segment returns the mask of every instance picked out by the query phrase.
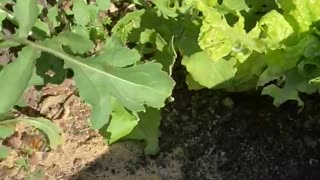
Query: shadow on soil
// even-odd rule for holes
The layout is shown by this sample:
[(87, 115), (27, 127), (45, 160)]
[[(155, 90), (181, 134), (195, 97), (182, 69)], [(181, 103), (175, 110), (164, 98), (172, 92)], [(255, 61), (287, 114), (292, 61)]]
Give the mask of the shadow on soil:
[(202, 180), (206, 179), (211, 180), (221, 179), (232, 180), (277, 180), (313, 180), (320, 179), (320, 98), (316, 96), (309, 96), (304, 98), (305, 106), (301, 114), (294, 103), (290, 102), (279, 108), (274, 108), (271, 100), (256, 93), (247, 94), (226, 94), (204, 90), (196, 92), (187, 91), (185, 87), (177, 87), (174, 92), (175, 101), (171, 103), (164, 109), (161, 127), (162, 135), (160, 139), (161, 152), (155, 157), (148, 157), (141, 154), (129, 161), (122, 168), (108, 166), (108, 159), (112, 158), (115, 154), (109, 153), (101, 157), (84, 169), (74, 175), (72, 179), (87, 179), (92, 176), (97, 179), (102, 171), (112, 172), (113, 176), (101, 178), (100, 179), (117, 179), (117, 175), (124, 170), (132, 175), (141, 174), (141, 170), (148, 173), (141, 176), (129, 176), (120, 179), (179, 179)]

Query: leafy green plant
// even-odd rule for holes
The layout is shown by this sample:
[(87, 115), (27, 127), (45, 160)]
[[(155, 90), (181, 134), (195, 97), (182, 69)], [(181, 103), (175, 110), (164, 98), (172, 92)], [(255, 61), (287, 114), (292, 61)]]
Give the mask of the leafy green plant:
[[(3, 25), (0, 44), (1, 48), (12, 50), (18, 54), (16, 60), (0, 66), (0, 80), (5, 86), (0, 86), (0, 113), (7, 113), (15, 104), (20, 104), (22, 95), (26, 89), (33, 85), (42, 86), (48, 83), (61, 83), (71, 71), (81, 98), (92, 107), (92, 113), (89, 121), (93, 129), (97, 129), (106, 139), (109, 144), (122, 139), (131, 139), (144, 140), (146, 144), (145, 153), (154, 154), (159, 150), (158, 142), (160, 118), (160, 109), (171, 95), (174, 83), (171, 77), (173, 64), (180, 57), (188, 73), (187, 80), (190, 89), (210, 88), (231, 91), (244, 91), (260, 88), (263, 94), (273, 96), (276, 107), (289, 100), (296, 100), (299, 106), (304, 106), (298, 93), (316, 93), (319, 89), (319, 35), (320, 5), (318, 1), (308, 0), (293, 0), (289, 1), (277, 0), (270, 1), (256, 0), (155, 0), (151, 1), (133, 0), (136, 9), (114, 19), (108, 16), (107, 10), (112, 2), (108, 0), (86, 1), (85, 0), (57, 1), (52, 2), (31, 0), (1, 0), (0, 19)], [(7, 136), (12, 132), (2, 127)], [(54, 75), (48, 76), (47, 71), (53, 71)]]
[[(5, 33), (9, 31), (3, 27), (3, 32), (1, 36), (1, 47), (19, 49), (17, 59), (3, 66), (0, 72), (0, 80), (5, 86), (0, 87), (0, 113), (6, 113), (19, 102), (25, 90), (32, 85), (44, 85), (48, 83), (61, 83), (66, 77), (68, 71), (73, 70), (73, 78), (80, 93), (80, 97), (92, 107), (90, 122), (93, 129), (98, 129), (106, 134), (107, 142), (112, 143), (127, 135), (135, 128), (140, 130), (135, 130), (128, 138), (146, 140), (147, 144), (146, 153), (155, 154), (158, 150), (158, 144), (152, 142), (158, 138), (158, 133), (148, 133), (149, 127), (156, 126), (153, 131), (158, 132), (159, 122), (138, 123), (146, 121), (140, 116), (140, 112), (149, 113), (164, 106), (165, 100), (170, 97), (174, 82), (163, 69), (161, 64), (152, 61), (142, 62), (141, 56), (137, 50), (128, 48), (115, 36), (108, 36), (105, 25), (105, 17), (97, 18), (100, 12), (109, 7), (109, 1), (88, 2), (81, 0), (73, 0), (71, 8), (65, 7), (59, 2), (52, 4), (45, 2), (39, 3), (35, 0), (17, 0), (15, 1), (2, 1), (3, 23), (8, 21), (16, 27), (13, 33)], [(53, 76), (46, 75), (49, 70), (54, 72)], [(9, 123), (15, 120), (5, 120)], [(96, 51), (97, 46), (102, 47)], [(28, 123), (33, 123), (29, 118)], [(135, 136), (135, 131), (140, 136)], [(161, 118), (155, 118), (158, 122)], [(12, 6), (13, 12), (9, 11)]]
[[(297, 101), (299, 106), (304, 105), (298, 93), (314, 93), (318, 91), (319, 86), (315, 78), (319, 77), (318, 65), (315, 60), (319, 58), (319, 42), (318, 23), (320, 19), (320, 15), (316, 8), (310, 8), (319, 6), (319, 1), (304, 1), (300, 0), (284, 1), (269, 1), (267, 5), (261, 1), (238, 1), (234, 3), (231, 1), (224, 1), (220, 4), (216, 1), (199, 1), (195, 7), (204, 14), (198, 40), (198, 44), (203, 51), (197, 53), (190, 57), (184, 58), (182, 63), (186, 66), (192, 77), (196, 81), (202, 86), (210, 88), (220, 88), (233, 91), (242, 91), (257, 87), (263, 87), (262, 94), (271, 95), (274, 99), (274, 104), (277, 106), (289, 100), (293, 100)], [(215, 76), (209, 76), (205, 77), (199, 70), (215, 72)]]
[[(319, 2), (310, 0), (305, 1), (301, 0), (284, 1), (280, 0), (266, 1), (260, 0), (256, 1), (244, 0), (237, 1), (233, 0), (186, 0), (176, 1), (166, 0), (164, 1), (152, 1), (157, 6), (144, 10), (136, 11), (128, 14), (113, 27), (112, 31), (125, 42), (129, 41), (139, 44), (135, 47), (143, 53), (147, 54), (153, 51), (155, 59), (166, 52), (159, 43), (161, 39), (168, 44), (169, 42), (173, 44), (173, 49), (179, 52), (182, 57), (182, 63), (186, 68), (188, 72), (187, 82), (190, 89), (197, 89), (206, 88), (240, 92), (255, 89), (262, 89), (262, 94), (272, 96), (274, 100), (274, 105), (278, 106), (289, 100), (295, 100), (299, 106), (303, 106), (303, 102), (300, 98), (300, 92), (309, 94), (319, 92), (319, 70), (317, 60), (319, 56), (319, 23), (320, 15), (318, 11)], [(150, 43), (154, 44), (150, 51)]]

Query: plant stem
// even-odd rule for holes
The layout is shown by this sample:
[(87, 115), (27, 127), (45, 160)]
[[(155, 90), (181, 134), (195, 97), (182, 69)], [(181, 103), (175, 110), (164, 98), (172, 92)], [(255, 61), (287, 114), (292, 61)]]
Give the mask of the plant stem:
[(73, 60), (75, 59), (66, 54), (60, 52), (54, 49), (48, 48), (42, 45), (35, 42), (31, 41), (27, 39), (19, 39), (13, 38), (12, 40), (21, 44), (28, 45), (29, 45), (44, 52), (46, 52), (56, 56), (62, 59), (75, 63), (77, 63), (77, 61)]
[[(95, 70), (94, 68), (86, 64), (75, 59), (75, 57), (72, 57), (67, 54), (66, 54), (55, 49), (49, 48), (35, 42), (31, 41), (27, 39), (16, 38), (14, 37), (10, 39), (7, 40), (10, 40), (14, 42), (26, 45), (28, 45), (34, 48), (41, 50), (42, 52), (46, 52), (53, 55), (70, 63), (74, 64), (78, 66), (85, 66), (86, 68)], [(113, 75), (108, 74), (111, 76)]]

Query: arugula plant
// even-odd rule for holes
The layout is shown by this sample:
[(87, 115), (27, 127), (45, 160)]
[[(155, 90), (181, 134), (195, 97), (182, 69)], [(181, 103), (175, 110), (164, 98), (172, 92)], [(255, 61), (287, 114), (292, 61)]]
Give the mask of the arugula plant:
[[(151, 61), (140, 61), (144, 60), (136, 49), (130, 49), (115, 36), (109, 36), (107, 31), (108, 17), (102, 15), (108, 8), (111, 2), (102, 0), (88, 3), (84, 0), (60, 1), (50, 4), (46, 1), (28, 0), (18, 0), (14, 1), (1, 1), (1, 19), (3, 23), (0, 47), (19, 50), (16, 60), (4, 65), (0, 72), (0, 82), (6, 85), (0, 87), (0, 114), (6, 113), (19, 102), (25, 90), (32, 85), (40, 86), (49, 83), (61, 83), (66, 77), (67, 72), (71, 70), (81, 98), (92, 107), (92, 113), (89, 121), (92, 128), (100, 131), (109, 143), (113, 143), (121, 138), (145, 140), (146, 144), (146, 153), (153, 154), (158, 151), (158, 129), (160, 118), (159, 108), (163, 107), (166, 99), (170, 97), (174, 82), (168, 73), (164, 71), (161, 64)], [(9, 32), (5, 24), (14, 25), (14, 30)], [(49, 70), (54, 72), (53, 76), (46, 75)]]

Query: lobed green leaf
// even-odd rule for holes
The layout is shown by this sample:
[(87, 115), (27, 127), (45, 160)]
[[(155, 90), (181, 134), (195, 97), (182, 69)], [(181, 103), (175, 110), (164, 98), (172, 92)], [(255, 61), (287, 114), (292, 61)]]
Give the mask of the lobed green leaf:
[(39, 9), (37, 5), (37, 0), (17, 0), (15, 6), (13, 7), (14, 13), (14, 15), (17, 20), (19, 24), (18, 35), (20, 37), (26, 37), (28, 36), (38, 17), (39, 11)]
[(5, 66), (0, 72), (0, 82), (6, 85), (0, 86), (0, 114), (5, 113), (11, 109), (16, 103), (20, 98), (24, 92), (28, 84), (33, 72), (35, 61), (40, 55), (40, 50), (28, 46), (23, 48), (21, 52), (19, 52), (18, 57), (15, 61)]
[(146, 154), (149, 154), (154, 155), (159, 152), (159, 141), (160, 131), (159, 129), (161, 117), (160, 110), (159, 110), (152, 108), (148, 108), (147, 107), (146, 112), (142, 112), (138, 114), (139, 118), (140, 119), (138, 124), (132, 131), (129, 135), (124, 138), (124, 139), (143, 140), (145, 140), (144, 141), (146, 145), (145, 150), (144, 150)]

